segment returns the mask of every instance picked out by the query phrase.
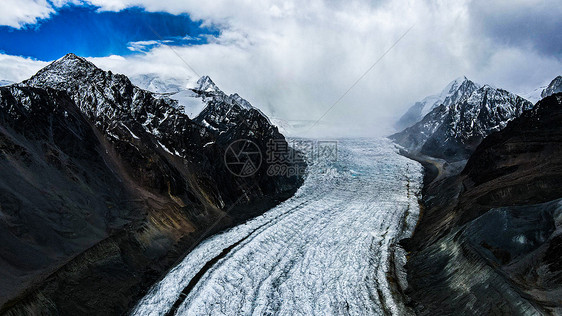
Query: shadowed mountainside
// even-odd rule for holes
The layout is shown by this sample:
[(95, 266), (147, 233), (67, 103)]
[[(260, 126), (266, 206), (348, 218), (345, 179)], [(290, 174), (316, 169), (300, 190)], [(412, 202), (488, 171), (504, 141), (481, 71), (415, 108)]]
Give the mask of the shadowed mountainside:
[(407, 266), (411, 304), (418, 314), (502, 314), (519, 315), (540, 313), (561, 314), (562, 272), (559, 253), (562, 248), (562, 134), (562, 94), (556, 94), (539, 101), (537, 105), (509, 123), (504, 129), (485, 138), (472, 155), (461, 173), (447, 176), (425, 185), (423, 196), (423, 213), (412, 238), (402, 241), (411, 254)]
[[(293, 194), (303, 181), (300, 177), (268, 176), (265, 154), (260, 168), (249, 177), (237, 177), (228, 171), (223, 160), (228, 145), (239, 138), (252, 140), (264, 154), (270, 139), (285, 140), (267, 118), (249, 104), (241, 109), (241, 99), (235, 102), (210, 98), (216, 108), (232, 110), (228, 121), (216, 119), (220, 130), (192, 121), (174, 101), (135, 87), (125, 76), (103, 71), (81, 57), (70, 54), (46, 67), (22, 83), (0, 88), (0, 240), (2, 244), (0, 255), (0, 312), (11, 314), (49, 313), (66, 315), (93, 314), (121, 314), (129, 310), (154, 282), (204, 237), (259, 214)], [(230, 119), (240, 123), (231, 126)], [(208, 115), (218, 117), (208, 110)]]

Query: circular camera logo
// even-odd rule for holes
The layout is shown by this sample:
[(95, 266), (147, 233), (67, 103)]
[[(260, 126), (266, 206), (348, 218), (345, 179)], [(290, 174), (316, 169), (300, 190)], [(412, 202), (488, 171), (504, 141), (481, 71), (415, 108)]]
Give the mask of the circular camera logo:
[(229, 145), (225, 153), (224, 158), (225, 163), (229, 171), (233, 174), (240, 177), (247, 177), (256, 173), (260, 167), (262, 162), (262, 155), (260, 149), (254, 142), (245, 139), (241, 139), (233, 142)]

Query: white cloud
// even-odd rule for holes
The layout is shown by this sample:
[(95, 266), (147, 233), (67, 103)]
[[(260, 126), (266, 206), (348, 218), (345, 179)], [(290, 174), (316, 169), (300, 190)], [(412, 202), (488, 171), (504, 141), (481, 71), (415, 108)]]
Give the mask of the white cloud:
[[(284, 119), (316, 120), (410, 27), (415, 26), (396, 47), (326, 116), (318, 128), (319, 132), (337, 131), (338, 135), (353, 134), (371, 135), (388, 133), (394, 121), (415, 101), (425, 96), (439, 91), (451, 80), (461, 75), (521, 93), (529, 91), (555, 76), (562, 69), (560, 59), (520, 45), (512, 47), (478, 31), (480, 26), (471, 0), (441, 1), (385, 0), (326, 1), (220, 0), (207, 2), (178, 0), (88, 0), (92, 4), (101, 6), (103, 10), (119, 10), (133, 6), (141, 6), (150, 11), (165, 11), (176, 14), (189, 13), (191, 17), (219, 27), (221, 33), (218, 38), (210, 38), (208, 44), (188, 47), (169, 47), (157, 45), (144, 54), (125, 57), (94, 58), (93, 61), (104, 68), (131, 75), (143, 73), (157, 73), (167, 77), (184, 78), (197, 76), (190, 68), (200, 75), (210, 75), (223, 90), (230, 93), (237, 92), (270, 115)], [(501, 12), (494, 14), (495, 19), (501, 19)]]
[(132, 51), (137, 52), (142, 52), (146, 51), (151, 48), (163, 44), (171, 42), (170, 40), (164, 40), (160, 41), (154, 40), (150, 40), (148, 41), (141, 41), (129, 42), (127, 48)]
[(16, 28), (20, 28), (26, 24), (33, 24), (37, 22), (37, 20), (49, 17), (54, 10), (46, 0), (2, 0), (0, 3), (0, 25), (10, 26)]
[(0, 25), (8, 26), (19, 29), (26, 25), (35, 24), (41, 19), (45, 19), (55, 12), (55, 8), (61, 7), (71, 3), (77, 4), (82, 2), (79, 0), (51, 0), (50, 3), (45, 0), (0, 0)]
[(13, 82), (19, 82), (26, 79), (30, 77), (34, 74), (39, 70), (44, 67), (48, 64), (47, 62), (39, 61), (30, 58), (26, 58), (17, 56), (13, 56), (4, 54), (0, 54), (0, 80), (7, 80)]

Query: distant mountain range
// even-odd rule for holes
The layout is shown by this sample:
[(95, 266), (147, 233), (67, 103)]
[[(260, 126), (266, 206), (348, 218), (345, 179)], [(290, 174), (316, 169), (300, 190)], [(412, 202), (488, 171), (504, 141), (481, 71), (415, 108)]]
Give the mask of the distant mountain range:
[[(69, 54), (45, 67), (29, 79), (0, 89), (0, 242), (3, 248), (0, 259), (0, 313), (28, 314), (123, 314), (179, 258), (204, 237), (257, 215), (291, 196), (303, 182), (300, 176), (268, 176), (267, 145), (271, 139), (287, 144), (284, 138), (262, 113), (236, 94), (226, 95), (207, 77), (200, 78), (188, 97), (202, 104), (202, 113), (194, 119), (185, 114), (183, 104), (163, 93), (154, 93), (133, 85), (126, 76), (102, 70), (83, 58)], [(224, 159), (228, 146), (239, 139), (250, 140), (263, 153), (262, 161), (250, 175), (240, 177), (229, 171)], [(148, 85), (157, 86), (154, 80)]]
[[(414, 117), (411, 113), (423, 114), (428, 109), (428, 113), (424, 117), (411, 126), (398, 133), (391, 135), (390, 138), (410, 151), (426, 155), (453, 161), (466, 159), (484, 137), (495, 131), (501, 130), (508, 122), (532, 107), (532, 103), (512, 93), (486, 85), (481, 86), (463, 76), (462, 80), (456, 80), (449, 84), (438, 97), (430, 97), (432, 104), (421, 102), (416, 104), (406, 113), (405, 117)], [(420, 104), (425, 104), (422, 112)], [(405, 122), (404, 116), (401, 121)]]

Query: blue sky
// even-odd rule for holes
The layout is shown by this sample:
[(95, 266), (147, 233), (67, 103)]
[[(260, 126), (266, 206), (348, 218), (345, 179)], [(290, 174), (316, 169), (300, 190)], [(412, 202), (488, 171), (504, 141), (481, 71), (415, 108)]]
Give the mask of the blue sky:
[[(68, 5), (58, 9), (56, 14), (35, 24), (16, 29), (9, 26), (0, 26), (0, 51), (6, 54), (30, 57), (42, 60), (51, 60), (56, 59), (70, 52), (83, 56), (94, 57), (100, 57), (112, 55), (128, 55), (138, 53), (143, 50), (147, 50), (158, 44), (153, 41), (166, 40), (166, 45), (195, 45), (207, 43), (207, 36), (219, 36), (218, 29), (211, 27), (202, 27), (200, 21), (192, 21), (187, 14), (175, 15), (163, 12), (147, 12), (140, 8), (130, 8), (117, 12), (105, 11), (99, 12), (95, 6), (82, 6)], [(128, 43), (139, 41), (136, 46)]]

